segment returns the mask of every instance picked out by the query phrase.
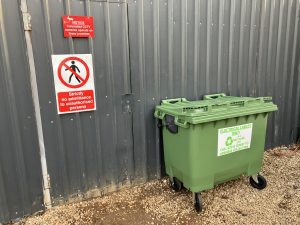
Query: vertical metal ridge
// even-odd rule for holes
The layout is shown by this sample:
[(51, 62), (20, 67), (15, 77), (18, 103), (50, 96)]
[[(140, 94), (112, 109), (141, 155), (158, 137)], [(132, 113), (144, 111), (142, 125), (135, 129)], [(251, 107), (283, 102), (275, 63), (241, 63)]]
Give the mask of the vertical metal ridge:
[[(159, 104), (160, 103), (159, 98), (161, 94), (160, 93), (160, 31), (159, 20), (160, 22), (159, 13), (159, 0), (153, 0), (153, 17), (154, 43), (154, 80), (155, 88), (154, 86), (155, 92), (155, 104)], [(155, 137), (156, 157), (156, 174), (159, 176), (161, 173), (161, 167), (159, 162), (161, 161), (160, 156), (160, 149), (159, 151), (160, 144), (159, 137), (159, 133), (158, 129), (155, 129)]]
[[(145, 55), (144, 34), (144, 0), (140, 0), (142, 1), (137, 2), (138, 6), (138, 35), (139, 57), (139, 77), (140, 85), (139, 90), (141, 97), (141, 99), (145, 102), (146, 102), (147, 96), (147, 92), (145, 89)], [(146, 136), (147, 134), (145, 122), (145, 106), (144, 104), (141, 108), (142, 112), (141, 113), (141, 122), (140, 120), (141, 127), (140, 132), (142, 133), (143, 141), (142, 139), (143, 146), (141, 146), (141, 149), (143, 149), (143, 155), (141, 156), (145, 157), (142, 159), (144, 164), (143, 169), (143, 176), (146, 180), (148, 177), (147, 166), (147, 149)]]
[(3, 8), (2, 1), (0, 1), (0, 46), (2, 46), (1, 57), (5, 63), (3, 63), (4, 76), (3, 76), (7, 94), (8, 102), (9, 119), (10, 119), (9, 123), (11, 124), (14, 136), (14, 140), (15, 140), (13, 144), (15, 147), (16, 167), (16, 171), (19, 178), (19, 182), (16, 182), (21, 197), (21, 201), (22, 208), (26, 210), (28, 208), (27, 204), (29, 201), (29, 197), (28, 199), (29, 194), (28, 183), (26, 182), (27, 178), (25, 171), (25, 165), (23, 153), (22, 148), (22, 140), (20, 132), (21, 130), (17, 112), (16, 99), (14, 91), (12, 78), (13, 76), (11, 66), (10, 56), (8, 46), (8, 41), (6, 35), (6, 30), (4, 22)]
[[(109, 82), (108, 86), (109, 94), (108, 94), (111, 99), (112, 104), (116, 104), (116, 103), (113, 97), (115, 96), (114, 80), (113, 73), (114, 75), (112, 52), (111, 28), (110, 21), (110, 7), (108, 3), (106, 3), (104, 7), (105, 9), (105, 24), (106, 38), (105, 42), (106, 48), (106, 54), (107, 58), (108, 68), (107, 74)], [(112, 146), (111, 151), (113, 152), (111, 155), (114, 160), (114, 165), (115, 163), (116, 168), (113, 172), (113, 177), (110, 177), (110, 180), (111, 184), (117, 184), (117, 180), (116, 171), (118, 171), (119, 166), (117, 162), (118, 156), (116, 155), (117, 141), (116, 137), (117, 137), (116, 125), (117, 123), (116, 115), (116, 111), (115, 107), (111, 107), (113, 108), (112, 117), (113, 117), (111, 121), (113, 133), (112, 142)]]
[(200, 0), (195, 0), (195, 19), (194, 24), (195, 24), (194, 43), (194, 86), (194, 98), (198, 98), (199, 97), (198, 84), (198, 69), (199, 45), (199, 23), (200, 5)]
[[(296, 68), (295, 63), (296, 59), (297, 39), (298, 32), (299, 20), (300, 2), (296, 0), (295, 17), (294, 31), (293, 40), (292, 54), (291, 59), (292, 57), (291, 68), (291, 74), (288, 91), (288, 98), (286, 99), (294, 99), (292, 98), (293, 92), (293, 88), (294, 78)], [(293, 123), (293, 122), (292, 118), (289, 123), (286, 123), (286, 128), (287, 132), (290, 131)], [(287, 107), (287, 111), (286, 115), (290, 118), (294, 117), (293, 116), (291, 112), (291, 110), (292, 106), (288, 106), (290, 107)], [(292, 140), (292, 137), (290, 136), (286, 138), (288, 138), (288, 142), (293, 141), (298, 141), (296, 140)], [(297, 77), (297, 76), (295, 77), (296, 79)]]
[(255, 87), (252, 80), (253, 80), (253, 78), (252, 76), (254, 75), (255, 71), (253, 71), (253, 67), (254, 61), (253, 63), (254, 47), (254, 37), (256, 29), (255, 20), (256, 10), (257, 4), (257, 0), (252, 0), (251, 8), (250, 21), (250, 25), (249, 50), (248, 61), (247, 80), (248, 85), (247, 86), (247, 95), (252, 96), (253, 96), (255, 92), (252, 88), (256, 88)]
[[(269, 30), (267, 40), (267, 58), (265, 74), (265, 79), (263, 88), (264, 88), (266, 95), (271, 96), (272, 96), (273, 89), (272, 86), (274, 85), (269, 85), (269, 83), (273, 80), (272, 77), (272, 67), (271, 69), (272, 61), (272, 54), (273, 50), (272, 43), (274, 34), (274, 27), (273, 29), (274, 23), (274, 13), (276, 5), (276, 1), (271, 1), (270, 4), (270, 15)], [(271, 122), (268, 127), (273, 133), (274, 131), (274, 123)], [(271, 118), (273, 121), (274, 116), (272, 113)], [(270, 139), (272, 143), (272, 138), (273, 137), (270, 137), (271, 139)]]
[[(69, 175), (65, 164), (66, 162), (64, 150), (63, 134), (62, 129), (61, 121), (60, 117), (56, 114), (56, 122), (58, 129), (57, 135), (58, 139), (59, 150), (61, 163), (60, 163), (63, 169), (58, 171), (61, 173), (61, 179), (63, 187), (64, 193), (67, 197), (69, 194), (69, 186), (70, 188), (69, 180)], [(44, 0), (42, 3), (43, 8), (42, 8), (44, 16), (45, 16), (45, 22), (44, 24), (46, 33), (47, 41), (47, 47), (50, 54), (49, 59), (49, 63), (51, 60), (50, 55), (54, 53), (53, 46), (52, 34), (50, 25), (50, 23), (49, 1), (48, 0)], [(51, 84), (54, 88), (54, 80), (50, 78), (51, 82)], [(51, 173), (50, 175), (50, 180), (51, 178)]]
[(181, 94), (183, 97), (186, 93), (187, 87), (186, 88), (187, 82), (187, 72), (186, 67), (187, 41), (187, 37), (186, 39), (187, 31), (186, 25), (187, 21), (187, 12), (186, 14), (187, 8), (187, 1), (185, 0), (181, 0)]
[(123, 19), (124, 24), (122, 32), (123, 40), (122, 38), (123, 44), (124, 47), (125, 45), (125, 52), (123, 55), (123, 62), (126, 67), (125, 71), (124, 72), (124, 80), (125, 80), (124, 84), (124, 88), (126, 92), (127, 93), (131, 93), (131, 84), (130, 79), (129, 56), (129, 52), (128, 35), (128, 22), (127, 17), (128, 19), (127, 10), (127, 3), (123, 3), (119, 5), (122, 7), (123, 14), (122, 15), (124, 16)]
[(173, 71), (173, 0), (169, 0), (168, 5), (168, 56), (169, 66), (168, 70), (169, 82), (169, 92), (171, 97), (175, 96), (174, 95), (173, 86), (174, 86)]
[(237, 75), (238, 82), (237, 80), (238, 86), (238, 94), (239, 96), (242, 95), (242, 90), (244, 85), (243, 78), (244, 77), (242, 69), (245, 66), (243, 62), (244, 54), (243, 56), (244, 44), (244, 29), (246, 4), (246, 0), (242, 0), (241, 2), (241, 6), (240, 11), (241, 9), (241, 15), (239, 27), (240, 28), (239, 37), (239, 48), (238, 55), (239, 53), (238, 71), (238, 77)]
[(257, 94), (260, 95), (261, 95), (261, 80), (257, 80), (262, 76), (261, 66), (262, 68), (262, 59), (264, 50), (263, 46), (264, 42), (264, 32), (266, 16), (266, 10), (267, 4), (266, 0), (262, 0), (261, 3), (261, 8), (260, 25), (259, 40), (258, 55), (258, 59), (257, 57), (258, 62), (256, 72), (256, 76), (255, 78), (257, 86)]
[[(283, 76), (287, 78), (288, 78), (288, 56), (290, 37), (290, 33), (291, 13), (293, 0), (287, 0), (288, 4), (287, 7), (287, 23), (286, 25), (287, 29), (285, 34), (284, 53)], [(287, 79), (283, 79), (282, 81), (282, 85), (283, 89), (282, 98), (280, 98), (280, 105), (282, 105), (283, 106), (286, 99), (288, 87), (286, 87)], [(287, 131), (286, 131), (283, 129), (281, 129), (281, 136), (284, 137), (284, 142), (287, 143), (286, 141)], [(284, 107), (282, 111), (282, 115), (280, 119), (281, 123), (284, 119), (283, 115), (286, 115), (286, 107)], [(286, 128), (286, 123), (284, 123), (283, 128)]]
[[(130, 55), (129, 34), (129, 22), (128, 7), (128, 3), (126, 2), (121, 4), (122, 6), (123, 14), (125, 18), (124, 19), (125, 27), (124, 25), (123, 36), (123, 40), (125, 48), (124, 61), (125, 66), (126, 64), (126, 75), (125, 79), (127, 85), (123, 88), (125, 88), (126, 92), (132, 94), (133, 90), (132, 89), (132, 81), (130, 65)], [(127, 149), (127, 159), (128, 157), (127, 163), (128, 171), (127, 178), (131, 183), (134, 176), (134, 169), (135, 171), (134, 162), (134, 141), (133, 120), (133, 114), (131, 111), (128, 117), (130, 118), (126, 125), (128, 127), (131, 129), (130, 134), (132, 139), (130, 145), (131, 149)]]
[[(95, 119), (95, 123), (96, 143), (96, 152), (97, 158), (96, 162), (97, 172), (97, 179), (96, 183), (99, 183), (99, 177), (100, 179), (100, 183), (105, 185), (106, 180), (105, 176), (103, 163), (101, 159), (103, 158), (102, 145), (100, 137), (101, 137), (100, 126), (101, 123), (99, 115), (97, 111), (93, 111), (93, 115)], [(93, 37), (88, 39), (89, 45), (89, 49), (92, 55), (94, 55), (94, 41)], [(85, 2), (86, 10), (86, 15), (91, 16), (91, 4), (90, 0)], [(96, 72), (95, 67), (95, 59), (93, 56), (93, 69), (94, 73)], [(96, 88), (95, 90), (95, 97), (97, 100), (98, 96), (98, 92)], [(94, 76), (94, 81), (97, 85), (96, 76)]]
[(272, 42), (274, 30), (273, 28), (274, 24), (274, 12), (276, 5), (276, 1), (271, 1), (270, 6), (270, 25), (268, 38), (268, 42), (267, 59), (266, 78), (267, 82), (265, 82), (265, 89), (267, 90), (267, 94), (270, 95), (272, 95), (273, 89), (271, 84), (270, 86), (268, 80), (273, 80), (271, 74), (272, 53), (273, 48), (272, 47)]
[[(86, 175), (86, 167), (84, 157), (84, 147), (82, 130), (82, 124), (81, 126), (82, 120), (80, 114), (81, 113), (75, 113), (76, 122), (77, 132), (76, 130), (77, 136), (78, 148), (79, 152), (78, 153), (80, 157), (78, 158), (84, 159), (79, 161), (80, 172), (81, 172), (79, 176), (78, 176), (80, 180), (80, 189), (85, 190), (87, 189)], [(72, 37), (69, 37), (68, 40), (70, 52), (70, 54), (76, 54), (76, 51), (74, 45), (74, 41)], [(66, 15), (72, 15), (70, 0), (67, 0), (66, 3), (66, 7), (65, 9)]]
[[(280, 82), (281, 84), (280, 79), (279, 69), (280, 65), (281, 49), (281, 39), (283, 34), (282, 32), (283, 14), (284, 10), (285, 0), (281, 0), (280, 2), (279, 0), (279, 20), (277, 38), (276, 57), (275, 71), (274, 78), (275, 86), (279, 88)], [(280, 114), (278, 113), (274, 113), (273, 120), (272, 122), (274, 123), (274, 131), (273, 140), (275, 144), (279, 138), (278, 139), (279, 133), (279, 126)], [(274, 94), (275, 101), (277, 101), (279, 98), (279, 92), (276, 91)]]
[(212, 18), (212, 1), (208, 1), (207, 4), (207, 40), (206, 57), (206, 93), (209, 93), (210, 91), (210, 68), (211, 46), (211, 36)]
[(228, 88), (227, 92), (231, 93), (232, 91), (232, 81), (233, 81), (232, 77), (233, 55), (233, 42), (234, 40), (233, 35), (234, 31), (235, 15), (235, 5), (236, 0), (231, 0), (230, 9), (230, 17), (229, 34), (229, 49), (228, 66)]
[(222, 58), (223, 50), (223, 44), (222, 46), (223, 40), (223, 32), (224, 26), (223, 22), (224, 12), (224, 0), (220, 0), (219, 5), (219, 12), (218, 37), (218, 58), (217, 75), (217, 91), (220, 92), (221, 92), (221, 78), (222, 62), (223, 56)]

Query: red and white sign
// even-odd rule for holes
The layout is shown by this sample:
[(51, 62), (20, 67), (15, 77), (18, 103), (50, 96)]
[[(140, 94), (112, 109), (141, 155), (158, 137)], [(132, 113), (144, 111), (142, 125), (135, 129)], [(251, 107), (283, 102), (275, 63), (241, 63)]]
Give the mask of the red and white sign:
[(89, 16), (62, 16), (63, 26), (64, 33), (64, 37), (92, 37), (93, 39), (94, 35), (94, 22), (93, 17)]
[(57, 108), (58, 114), (78, 112), (96, 110), (94, 81), (92, 58), (92, 54), (74, 54), (72, 55), (52, 55), (52, 61), (54, 77), (55, 88), (57, 103)]

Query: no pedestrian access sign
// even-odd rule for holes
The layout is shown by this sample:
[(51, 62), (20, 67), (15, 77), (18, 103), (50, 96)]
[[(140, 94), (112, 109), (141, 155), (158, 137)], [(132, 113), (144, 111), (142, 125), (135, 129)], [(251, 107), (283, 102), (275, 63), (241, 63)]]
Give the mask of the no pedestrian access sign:
[(78, 112), (96, 110), (94, 79), (93, 73), (92, 54), (74, 54), (72, 55), (52, 55), (52, 60), (54, 79), (58, 114), (71, 113)]

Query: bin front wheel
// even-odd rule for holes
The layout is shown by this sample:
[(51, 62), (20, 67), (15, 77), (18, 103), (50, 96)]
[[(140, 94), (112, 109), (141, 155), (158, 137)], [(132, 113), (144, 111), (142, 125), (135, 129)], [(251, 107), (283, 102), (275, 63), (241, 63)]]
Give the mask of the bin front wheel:
[(202, 211), (202, 205), (201, 194), (199, 193), (194, 193), (194, 205), (195, 209), (198, 213)]
[(182, 188), (182, 182), (180, 181), (175, 177), (171, 178), (170, 179), (170, 184), (172, 189), (177, 192), (181, 190)]
[(259, 174), (258, 174), (254, 176), (251, 176), (249, 180), (250, 180), (250, 182), (251, 186), (255, 188), (260, 190), (264, 189), (267, 185), (267, 182), (265, 178)]

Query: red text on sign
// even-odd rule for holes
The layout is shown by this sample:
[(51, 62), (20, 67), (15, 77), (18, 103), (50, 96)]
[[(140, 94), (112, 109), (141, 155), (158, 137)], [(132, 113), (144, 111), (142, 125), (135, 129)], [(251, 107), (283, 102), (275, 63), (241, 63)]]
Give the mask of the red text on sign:
[(57, 95), (59, 110), (61, 112), (67, 112), (82, 111), (87, 110), (94, 109), (95, 105), (94, 95), (94, 91), (92, 90), (85, 90), (81, 91), (63, 92), (59, 92)]
[(93, 17), (89, 16), (64, 16), (62, 17), (63, 23), (64, 37), (94, 37), (94, 22)]

